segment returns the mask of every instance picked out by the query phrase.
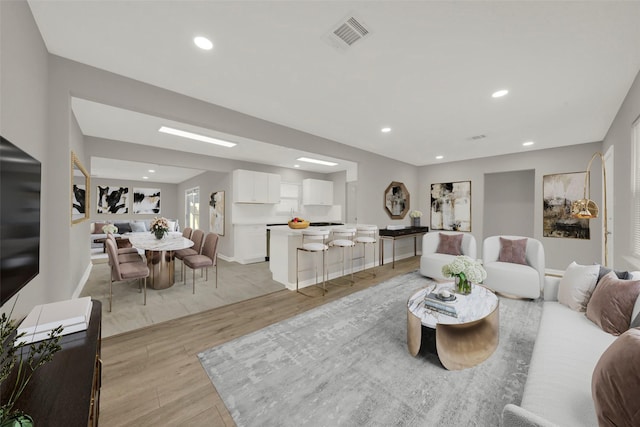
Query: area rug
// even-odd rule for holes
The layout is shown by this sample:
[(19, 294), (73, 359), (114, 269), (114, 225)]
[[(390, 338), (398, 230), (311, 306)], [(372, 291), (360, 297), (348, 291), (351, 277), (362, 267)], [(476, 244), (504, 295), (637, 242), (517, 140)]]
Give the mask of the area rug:
[(494, 354), (479, 366), (460, 371), (446, 371), (435, 355), (421, 352), (416, 358), (409, 355), (406, 342), (406, 304), (410, 294), (432, 283), (417, 272), (403, 275), (200, 353), (200, 360), (238, 426), (497, 426), (505, 403), (520, 403), (543, 303), (500, 298), (500, 343)]

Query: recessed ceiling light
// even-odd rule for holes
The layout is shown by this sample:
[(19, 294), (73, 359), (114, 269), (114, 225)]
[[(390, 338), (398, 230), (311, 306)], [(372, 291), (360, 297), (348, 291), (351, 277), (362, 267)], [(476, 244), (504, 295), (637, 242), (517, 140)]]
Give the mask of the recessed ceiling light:
[(145, 180), (150, 178), (146, 177), (148, 176), (143, 176), (142, 179), (146, 179)]
[(389, 133), (391, 130), (391, 128), (389, 127), (383, 127), (381, 130), (381, 132), (385, 133)]
[(200, 48), (204, 50), (211, 50), (213, 47), (213, 43), (208, 39), (205, 37), (199, 36), (194, 38), (194, 43)]
[(295, 168), (300, 168), (300, 165), (299, 164), (295, 164), (294, 167)]
[(528, 141), (521, 144), (524, 146), (530, 146), (534, 145), (534, 141)]
[(435, 157), (437, 160), (440, 160), (444, 158), (444, 157), (443, 155), (439, 155)]
[(504, 96), (508, 94), (509, 92), (508, 90), (504, 89), (500, 90), (499, 90), (493, 93), (492, 96), (494, 98), (499, 98)]
[(149, 169), (148, 172), (153, 173), (155, 173), (155, 170), (153, 169)]
[(296, 160), (301, 161), (317, 164), (329, 166), (335, 166), (338, 164), (337, 163), (321, 160), (310, 158), (305, 157), (301, 157)]
[(170, 134), (182, 137), (223, 146), (226, 147), (233, 147), (238, 144), (206, 136), (193, 133), (172, 128), (163, 126), (159, 130), (159, 132)]

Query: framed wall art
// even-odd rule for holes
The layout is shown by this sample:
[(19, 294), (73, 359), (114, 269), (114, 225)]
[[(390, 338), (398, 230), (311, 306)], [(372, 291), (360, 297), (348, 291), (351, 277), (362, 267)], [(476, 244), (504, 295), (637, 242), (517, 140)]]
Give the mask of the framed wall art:
[(89, 218), (89, 198), (90, 178), (89, 174), (73, 151), (71, 153), (71, 177), (72, 181), (71, 194), (72, 201), (71, 206), (71, 223), (76, 224)]
[(161, 190), (157, 188), (133, 188), (133, 214), (159, 214), (160, 212)]
[(586, 172), (575, 172), (573, 173), (567, 173), (548, 175), (543, 176), (543, 237), (550, 237), (584, 239), (590, 239), (589, 219), (584, 219), (572, 218), (570, 214), (571, 206), (572, 202), (583, 198), (584, 190), (585, 176)]
[(386, 189), (384, 193), (384, 208), (388, 215), (393, 219), (403, 219), (408, 211), (410, 204), (410, 195), (403, 183), (393, 181)]
[(102, 214), (128, 214), (128, 198), (129, 188), (123, 187), (97, 186), (97, 213)]
[(210, 198), (209, 204), (210, 216), (210, 228), (212, 232), (217, 234), (223, 236), (225, 232), (225, 191), (219, 191), (211, 193)]
[(471, 181), (454, 182), (431, 184), (430, 205), (430, 226), (431, 230), (449, 230), (471, 232)]

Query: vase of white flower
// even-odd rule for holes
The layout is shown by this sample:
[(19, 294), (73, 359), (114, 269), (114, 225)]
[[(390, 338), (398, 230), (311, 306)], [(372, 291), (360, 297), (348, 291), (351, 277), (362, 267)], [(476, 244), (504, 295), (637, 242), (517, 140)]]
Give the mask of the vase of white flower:
[(421, 223), (421, 216), (423, 215), (421, 211), (415, 210), (414, 210), (410, 212), (409, 216), (411, 217), (412, 221), (412, 227), (420, 227)]
[(462, 294), (469, 294), (472, 290), (472, 283), (480, 284), (486, 277), (486, 272), (479, 260), (475, 260), (467, 256), (461, 255), (463, 256), (456, 256), (453, 261), (442, 268), (443, 275), (447, 277), (453, 277), (455, 280), (455, 291)]

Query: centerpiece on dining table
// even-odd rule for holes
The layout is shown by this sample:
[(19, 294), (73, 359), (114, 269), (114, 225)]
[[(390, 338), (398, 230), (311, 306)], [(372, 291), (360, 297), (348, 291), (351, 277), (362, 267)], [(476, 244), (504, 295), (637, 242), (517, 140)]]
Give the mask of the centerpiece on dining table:
[(155, 235), (155, 237), (159, 240), (166, 236), (169, 231), (169, 226), (168, 221), (165, 217), (157, 218), (157, 217), (152, 220), (150, 227), (150, 232)]
[(487, 274), (480, 261), (464, 255), (456, 256), (453, 261), (442, 268), (443, 275), (447, 277), (455, 277), (455, 291), (461, 294), (470, 294), (472, 290), (472, 283), (479, 284), (486, 278)]

